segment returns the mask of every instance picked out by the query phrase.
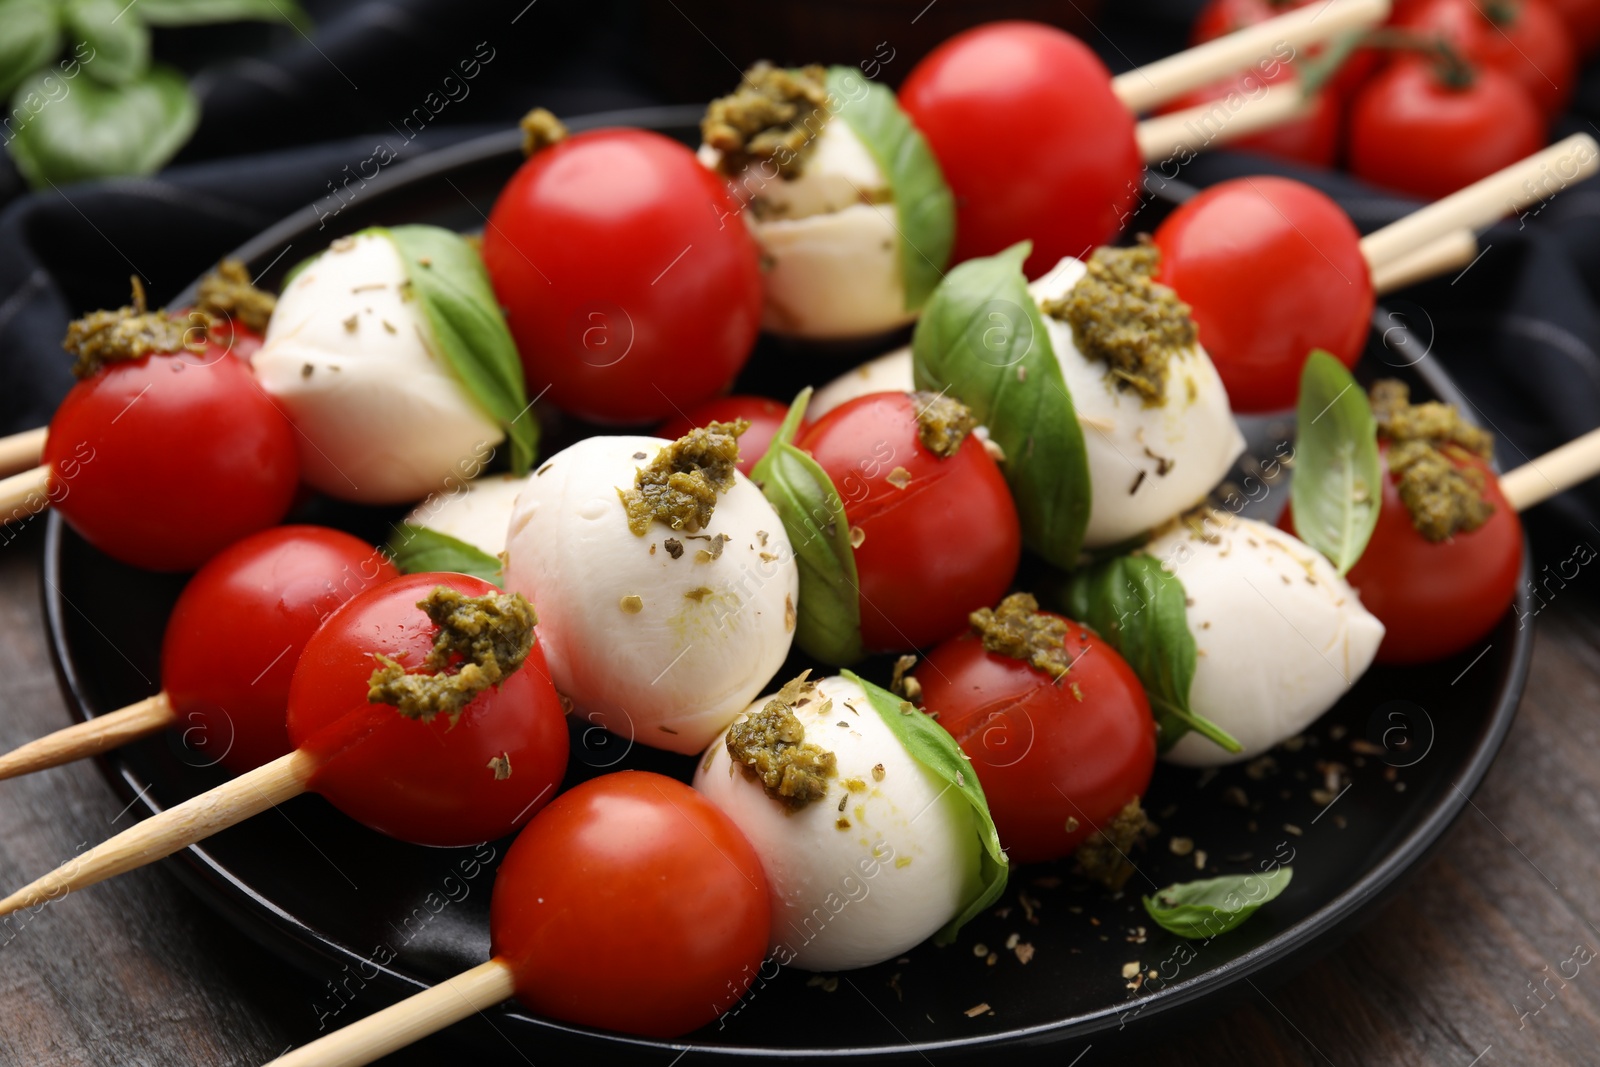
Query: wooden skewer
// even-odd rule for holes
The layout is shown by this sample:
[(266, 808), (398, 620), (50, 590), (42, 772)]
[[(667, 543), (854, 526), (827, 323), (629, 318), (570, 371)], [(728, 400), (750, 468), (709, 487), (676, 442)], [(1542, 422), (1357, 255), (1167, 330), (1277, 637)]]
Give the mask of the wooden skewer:
[(510, 965), (498, 957), (271, 1061), (266, 1067), (357, 1067), (372, 1062), (511, 997), (514, 992), (514, 976)]
[(1513, 508), (1520, 512), (1595, 476), (1600, 473), (1600, 429), (1595, 429), (1537, 458), (1502, 475), (1498, 480), (1501, 491)]
[(1136, 128), (1136, 137), (1143, 161), (1154, 163), (1193, 153), (1289, 122), (1306, 115), (1314, 105), (1314, 101), (1303, 96), (1296, 81), (1284, 81), (1265, 86), (1265, 92), (1230, 109), (1226, 99), (1215, 100), (1139, 122)]
[(41, 466), (0, 480), (0, 525), (21, 521), (42, 510), (49, 504), (49, 467)]
[(40, 464), (48, 428), (41, 427), (0, 438), (0, 475), (8, 475)]
[(1371, 269), (1371, 279), (1374, 290), (1381, 295), (1401, 289), (1416, 283), (1459, 268), (1465, 268), (1477, 258), (1479, 250), (1476, 236), (1472, 230), (1462, 229), (1448, 234), (1408, 254)]
[(0, 780), (6, 779), (54, 767), (102, 752), (175, 725), (177, 718), (167, 693), (163, 692), (119, 710), (55, 732), (0, 756)]
[[(1300, 49), (1349, 31), (1375, 26), (1388, 18), (1390, 0), (1328, 0), (1320, 4), (1301, 8), (1229, 34), (1112, 78), (1112, 91), (1129, 110), (1137, 114), (1265, 60), (1285, 61)], [(1295, 51), (1284, 55), (1285, 45)]]
[(1600, 146), (1591, 135), (1578, 133), (1421, 209), (1361, 239), (1361, 251), (1373, 272), (1450, 233), (1462, 229), (1476, 230), (1548, 198), (1600, 170)]

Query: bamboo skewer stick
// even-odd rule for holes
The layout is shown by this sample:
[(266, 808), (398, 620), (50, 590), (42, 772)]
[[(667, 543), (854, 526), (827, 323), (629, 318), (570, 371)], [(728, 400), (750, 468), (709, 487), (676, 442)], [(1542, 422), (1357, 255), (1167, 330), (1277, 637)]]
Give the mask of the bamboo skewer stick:
[(0, 480), (0, 525), (21, 521), (42, 510), (49, 504), (49, 467), (40, 466)]
[(0, 438), (0, 475), (9, 475), (35, 466), (40, 463), (47, 434), (46, 426)]
[(1371, 268), (1371, 280), (1374, 290), (1380, 295), (1395, 291), (1456, 269), (1464, 269), (1480, 255), (1475, 233), (1468, 229), (1461, 229), (1446, 235), (1408, 254)]
[(177, 715), (166, 693), (164, 692), (121, 709), (46, 735), (0, 756), (0, 780), (6, 779), (54, 767), (96, 754), (170, 727), (177, 722)]
[(1500, 476), (1499, 486), (1508, 503), (1519, 513), (1600, 473), (1600, 429), (1595, 429)]
[(1204, 102), (1192, 107), (1140, 121), (1136, 127), (1136, 137), (1143, 161), (1155, 163), (1190, 153), (1194, 153), (1292, 121), (1309, 113), (1315, 102), (1299, 92), (1298, 82), (1279, 82), (1265, 87), (1265, 92), (1230, 111), (1225, 99)]

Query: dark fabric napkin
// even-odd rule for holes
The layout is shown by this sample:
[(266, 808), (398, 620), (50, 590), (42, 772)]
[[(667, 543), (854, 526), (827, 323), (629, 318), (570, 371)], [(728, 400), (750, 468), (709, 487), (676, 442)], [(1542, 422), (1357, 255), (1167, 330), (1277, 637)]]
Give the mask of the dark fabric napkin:
[[(401, 161), (510, 123), (535, 103), (567, 115), (674, 100), (672, 90), (650, 83), (639, 60), (649, 47), (640, 3), (545, 0), (490, 5), (463, 0), (332, 0), (308, 4), (319, 25), (308, 39), (285, 27), (157, 31), (158, 54), (194, 73), (203, 104), (202, 126), (175, 165), (153, 178), (80, 185), (27, 194), (7, 162), (0, 167), (0, 433), (43, 425), (72, 381), (59, 342), (70, 316), (127, 301), (129, 274), (141, 274), (155, 302), (165, 300), (255, 232), (325, 196), (382, 144)], [(1415, 359), (1418, 341), (1456, 377), (1500, 442), (1500, 462), (1511, 467), (1600, 424), (1600, 181), (1562, 191), (1535, 212), (1492, 228), (1480, 240), (1487, 252), (1469, 270), (1399, 293), (1385, 302), (1386, 323), (1408, 327), (1417, 339), (1401, 359)], [(1148, 0), (1107, 5), (1086, 38), (1116, 71), (1181, 48), (1197, 0)], [(1341, 175), (1306, 170), (1242, 153), (1217, 152), (1186, 167), (1181, 180), (1200, 185), (1243, 174), (1284, 173), (1314, 183), (1339, 199), (1363, 232), (1374, 229), (1417, 206)], [(1592, 484), (1531, 512), (1527, 521), (1541, 555), (1562, 560), (1580, 540), (1600, 545), (1600, 488)], [(1600, 129), (1600, 69), (1592, 66), (1557, 134)], [(757, 57), (725, 56), (708, 37), (703, 62), (734, 67)], [(469, 82), (442, 82), (476, 56), (479, 73)]]

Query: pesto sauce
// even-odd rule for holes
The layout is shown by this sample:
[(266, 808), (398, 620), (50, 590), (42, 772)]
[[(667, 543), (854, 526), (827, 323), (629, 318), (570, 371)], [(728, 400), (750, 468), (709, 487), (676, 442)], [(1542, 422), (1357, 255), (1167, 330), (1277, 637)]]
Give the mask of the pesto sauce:
[[(629, 528), (635, 535), (644, 536), (653, 522), (660, 521), (675, 530), (696, 533), (710, 522), (719, 494), (733, 488), (739, 455), (738, 438), (750, 425), (745, 419), (730, 423), (714, 422), (703, 428), (697, 428), (661, 450), (648, 466), (636, 468), (634, 489), (617, 491), (626, 511)], [(678, 558), (673, 546), (669, 538), (668, 551)]]
[(918, 436), (921, 443), (926, 449), (941, 458), (947, 458), (955, 454), (978, 423), (966, 406), (942, 392), (938, 393), (918, 391), (911, 394), (917, 408)]
[(968, 616), (972, 629), (979, 635), (986, 650), (1023, 661), (1057, 679), (1068, 671), (1071, 661), (1064, 644), (1068, 624), (1060, 617), (1038, 611), (1038, 601), (1028, 593), (1016, 593), (1005, 598), (996, 609), (982, 608)]
[(772, 160), (782, 178), (793, 178), (802, 170), (804, 159), (828, 115), (825, 67), (816, 64), (790, 71), (762, 60), (746, 71), (737, 91), (712, 101), (701, 123), (703, 141), (720, 153), (719, 169), (725, 176), (736, 176), (755, 161)]
[(1084, 876), (1112, 890), (1120, 890), (1134, 871), (1134, 867), (1128, 856), (1134, 845), (1141, 842), (1150, 825), (1137, 796), (1117, 814), (1110, 824), (1103, 826), (1081, 844), (1073, 854), (1076, 870)]
[[(186, 325), (167, 316), (164, 311), (148, 313), (142, 284), (135, 275), (132, 281), (133, 305), (113, 310), (97, 310), (69, 324), (62, 346), (64, 350), (76, 357), (71, 372), (79, 379), (89, 378), (110, 362), (135, 360), (153, 354), (179, 353), (186, 350)], [(204, 342), (197, 342), (196, 347), (203, 348)]]
[(835, 754), (804, 740), (805, 732), (793, 709), (809, 702), (816, 694), (817, 684), (808, 681), (808, 670), (783, 687), (763, 708), (732, 725), (726, 735), (725, 744), (732, 761), (750, 779), (759, 783), (768, 796), (785, 805), (790, 812), (797, 811), (826, 796), (828, 780), (837, 775)]
[(1455, 406), (1436, 402), (1410, 404), (1408, 386), (1397, 380), (1380, 380), (1371, 387), (1370, 400), (1380, 435), (1391, 443), (1386, 456), (1389, 472), (1397, 478), (1396, 489), (1418, 532), (1429, 541), (1440, 542), (1482, 526), (1494, 512), (1494, 505), (1487, 500), (1485, 475), (1478, 467), (1456, 462), (1462, 452), (1490, 459), (1493, 449), (1493, 435), (1464, 421)]
[(216, 320), (232, 320), (257, 333), (265, 332), (276, 303), (276, 297), (255, 287), (251, 282), (248, 271), (239, 259), (223, 259), (216, 270), (207, 274), (201, 281), (194, 309)]
[(518, 124), (523, 134), (522, 147), (525, 158), (530, 157), (545, 148), (559, 143), (567, 138), (568, 130), (551, 112), (543, 108), (534, 108), (525, 114)]

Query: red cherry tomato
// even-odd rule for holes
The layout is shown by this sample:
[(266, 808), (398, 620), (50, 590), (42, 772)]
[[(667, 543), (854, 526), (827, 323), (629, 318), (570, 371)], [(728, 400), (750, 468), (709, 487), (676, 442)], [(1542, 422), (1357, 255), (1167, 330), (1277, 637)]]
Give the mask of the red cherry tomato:
[(961, 743), (980, 779), (1005, 850), (1017, 862), (1038, 862), (1064, 857), (1146, 790), (1156, 759), (1156, 729), (1145, 694), (1133, 670), (1111, 647), (1070, 621), (1066, 644), (1073, 666), (1059, 681), (1022, 661), (985, 650), (981, 640), (970, 632), (934, 648), (917, 672), (926, 708), (939, 712), (939, 722)]
[(190, 579), (172, 611), (163, 640), (161, 678), (186, 744), (209, 765), (220, 763), (237, 774), (257, 767), (291, 751), (286, 722), (290, 682), (301, 652), (323, 619), (356, 593), (399, 576), (397, 569), (373, 546), (346, 533), (321, 527), (292, 525), (269, 529), (246, 538), (217, 554)]
[(521, 832), (498, 870), (491, 903), (492, 951), (513, 966), (517, 998), (531, 1009), (566, 1022), (658, 1038), (675, 1037), (713, 1021), (732, 1006), (756, 976), (768, 944), (771, 921), (768, 884), (757, 855), (734, 823), (711, 803), (683, 783), (651, 772), (623, 771), (584, 782), (559, 797)]
[(725, 184), (681, 144), (654, 133), (629, 128), (580, 133), (529, 158), (501, 191), (484, 232), (483, 259), (518, 346), (531, 391), (549, 387), (549, 399), (563, 410), (603, 423), (653, 422), (704, 401), (726, 388), (748, 358), (759, 329), (762, 295), (758, 248)]
[(1442, 36), (1468, 59), (1511, 76), (1527, 90), (1546, 118), (1554, 117), (1564, 109), (1576, 84), (1577, 58), (1569, 33), (1560, 16), (1543, 0), (1505, 0), (1481, 7), (1476, 0), (1423, 0), (1395, 21), (1402, 27), (1429, 36)]
[[(448, 716), (438, 715), (429, 722), (404, 718), (390, 706), (369, 704), (366, 698), (377, 652), (418, 665), (432, 648), (436, 627), (415, 604), (440, 584), (474, 597), (499, 591), (477, 577), (450, 573), (411, 574), (358, 594), (326, 620), (307, 644), (294, 673), (289, 695), (288, 732), (294, 746), (325, 756), (308, 785), (356, 820), (400, 840), (429, 845), (458, 846), (496, 839), (521, 825), (550, 799), (565, 770), (569, 747), (562, 709), (537, 640), (522, 667), (469, 703), (453, 726)], [(510, 774), (501, 778), (490, 762), (508, 759)]]
[(248, 365), (207, 348), (206, 352), (157, 355), (112, 364), (72, 388), (51, 422), (42, 460), (50, 467), (50, 498), (65, 518), (90, 544), (124, 562), (151, 570), (178, 571), (193, 569), (229, 544), (280, 521), (291, 504), (298, 481), (298, 453), (290, 422), (255, 382)]
[(1577, 56), (1582, 60), (1592, 55), (1600, 41), (1600, 0), (1552, 0), (1552, 5), (1568, 28)]
[[(1191, 30), (1191, 45), (1198, 45), (1322, 0), (1210, 0), (1200, 11)], [(1372, 48), (1359, 48), (1350, 54), (1327, 85), (1335, 95), (1345, 98), (1357, 90), (1382, 61), (1381, 55)], [(1319, 56), (1323, 49), (1314, 45), (1306, 49), (1306, 57)]]
[(699, 427), (703, 427), (714, 421), (728, 422), (738, 419), (746, 419), (750, 426), (739, 438), (740, 457), (737, 468), (748, 476), (757, 462), (763, 457), (787, 413), (788, 406), (764, 397), (739, 395), (721, 398), (704, 403), (687, 413), (667, 421), (657, 430), (658, 436), (674, 440)]
[(1429, 200), (1440, 198), (1532, 154), (1544, 145), (1544, 122), (1535, 103), (1518, 81), (1495, 69), (1478, 69), (1467, 86), (1458, 88), (1447, 84), (1429, 61), (1406, 57), (1395, 62), (1371, 80), (1352, 103), (1347, 153), (1350, 170), (1365, 180)]
[(907, 393), (878, 393), (856, 398), (827, 413), (796, 441), (826, 471), (841, 497), (853, 539), (862, 538), (855, 549), (863, 642), (870, 652), (902, 651), (927, 646), (963, 630), (972, 611), (997, 601), (1009, 588), (1021, 554), (1020, 524), (1004, 477), (977, 437), (970, 434), (953, 455), (943, 459), (922, 445), (918, 435), (917, 401)]
[[(1238, 138), (1228, 143), (1230, 149), (1257, 152), (1322, 167), (1333, 167), (1338, 155), (1343, 108), (1338, 93), (1324, 90), (1316, 95), (1310, 113), (1304, 117), (1251, 136)], [(1263, 86), (1292, 80), (1295, 72), (1281, 64), (1273, 76), (1267, 77), (1255, 72), (1246, 72), (1179, 97), (1160, 111), (1166, 113), (1213, 101), (1233, 101), (1236, 107), (1261, 94)], [(1298, 91), (1286, 88), (1280, 91)]]
[(970, 29), (944, 42), (916, 65), (899, 91), (901, 105), (927, 139), (956, 198), (957, 222), (953, 262), (995, 253), (1023, 239), (1034, 241), (1025, 269), (1029, 277), (1039, 276), (1065, 256), (1085, 257), (1093, 247), (1107, 243), (1120, 229), (1138, 194), (1143, 165), (1134, 135), (1134, 118), (1111, 91), (1109, 71), (1085, 44), (1059, 29), (1032, 22), (997, 22)]
[(1153, 238), (1162, 254), (1159, 278), (1192, 307), (1199, 338), (1223, 379), (1234, 411), (1253, 412), (1279, 410), (1293, 405), (1304, 360), (1312, 348), (1325, 348), (1350, 367), (1360, 358), (1375, 302), (1368, 269), (1359, 249), (1359, 233), (1341, 208), (1319, 190), (1286, 178), (1263, 176), (1218, 182), (1181, 205), (1157, 229)]
[[(1382, 505), (1377, 525), (1364, 553), (1346, 577), (1361, 595), (1362, 604), (1387, 627), (1376, 658), (1379, 663), (1405, 665), (1434, 661), (1472, 648), (1501, 621), (1514, 598), (1522, 562), (1523, 536), (1519, 517), (1503, 496), (1493, 473), (1478, 457), (1451, 453), (1458, 466), (1477, 468), (1486, 474), (1486, 497), (1495, 508), (1485, 525), (1442, 542), (1430, 542), (1418, 532), (1386, 467), (1387, 442), (1379, 442), (1385, 461)], [(1292, 513), (1286, 510), (1279, 524), (1293, 533)]]

